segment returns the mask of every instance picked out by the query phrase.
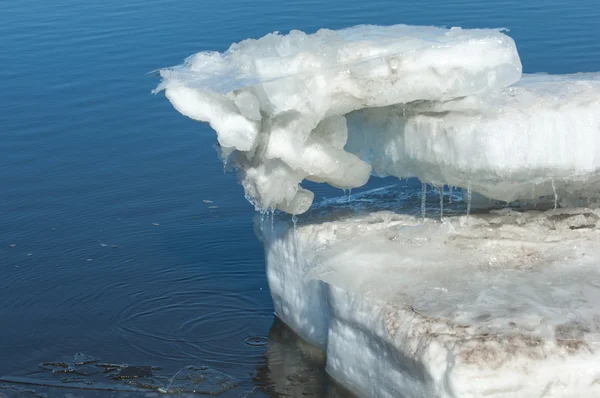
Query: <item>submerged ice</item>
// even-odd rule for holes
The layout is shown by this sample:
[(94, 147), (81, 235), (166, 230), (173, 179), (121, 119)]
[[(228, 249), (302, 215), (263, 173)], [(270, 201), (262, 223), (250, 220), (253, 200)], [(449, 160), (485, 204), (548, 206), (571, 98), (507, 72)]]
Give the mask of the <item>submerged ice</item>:
[(371, 164), (345, 148), (348, 137), (348, 125), (345, 115), (356, 110), (412, 103), (416, 101), (445, 101), (470, 95), (481, 95), (502, 89), (518, 81), (521, 76), (521, 63), (513, 40), (498, 30), (469, 30), (397, 25), (388, 27), (362, 26), (336, 31), (323, 29), (311, 35), (292, 30), (288, 35), (270, 34), (257, 40), (249, 39), (233, 45), (224, 53), (202, 52), (187, 59), (184, 65), (160, 71), (163, 80), (157, 90), (163, 90), (176, 109), (192, 119), (210, 123), (216, 133), (224, 159), (235, 161), (247, 196), (259, 210), (277, 209), (294, 214), (304, 213), (313, 201), (313, 194), (299, 185), (304, 180), (324, 182), (346, 190), (361, 186), (369, 179), (372, 168)]

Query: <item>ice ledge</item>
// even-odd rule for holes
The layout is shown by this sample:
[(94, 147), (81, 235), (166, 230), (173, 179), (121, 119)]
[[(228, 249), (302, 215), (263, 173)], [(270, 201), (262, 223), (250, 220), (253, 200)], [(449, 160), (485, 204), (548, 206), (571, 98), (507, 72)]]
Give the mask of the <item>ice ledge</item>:
[(443, 223), (383, 212), (294, 225), (287, 221), (278, 221), (272, 231), (269, 227), (258, 229), (266, 250), (267, 273), (277, 315), (302, 337), (327, 351), (327, 370), (337, 381), (363, 397), (591, 397), (600, 395), (599, 335), (600, 313), (600, 233), (598, 212), (585, 209), (572, 209), (568, 211), (529, 212), (521, 213), (506, 211), (477, 216), (465, 217), (449, 218)]
[(399, 25), (389, 26), (372, 26), (362, 25), (336, 31), (324, 29), (312, 34), (292, 30), (288, 35), (270, 34), (256, 40), (250, 39), (234, 44), (224, 53), (202, 52), (188, 58), (184, 65), (161, 70), (162, 81), (157, 90), (164, 90), (166, 96), (179, 112), (195, 120), (209, 123), (216, 132), (223, 159), (236, 164), (247, 198), (261, 211), (277, 209), (293, 214), (304, 213), (312, 203), (313, 193), (299, 185), (304, 180), (323, 182), (345, 189), (362, 186), (369, 178), (372, 166), (355, 155), (344, 150), (348, 132), (344, 115), (358, 109), (387, 106), (421, 100), (447, 100), (500, 90), (520, 80), (522, 68), (514, 41), (497, 29), (470, 29)]

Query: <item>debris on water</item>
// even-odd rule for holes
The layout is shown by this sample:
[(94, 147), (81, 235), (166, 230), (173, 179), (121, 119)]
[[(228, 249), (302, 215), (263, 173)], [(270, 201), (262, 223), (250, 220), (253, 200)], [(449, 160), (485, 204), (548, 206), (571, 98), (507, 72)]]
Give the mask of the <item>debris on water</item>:
[(158, 226), (161, 224), (157, 223), (152, 223), (153, 226)]
[(152, 367), (150, 366), (126, 366), (119, 369), (116, 373), (112, 374), (109, 378), (115, 380), (120, 380), (136, 378), (140, 378), (149, 377), (153, 376)]
[(13, 243), (13, 244), (8, 245), (13, 248), (16, 247), (16, 244)]
[(89, 258), (85, 261), (91, 262), (92, 260), (92, 258)]
[(100, 247), (107, 247), (108, 245), (104, 243), (99, 244), (102, 246)]
[[(163, 373), (160, 367), (147, 365), (135, 365), (101, 362), (98, 358), (78, 352), (71, 361), (54, 361), (41, 363), (39, 367), (47, 372), (37, 372), (36, 377), (16, 376), (0, 376), (0, 388), (12, 391), (22, 391), (18, 387), (4, 384), (6, 383), (55, 388), (57, 387), (89, 390), (127, 392), (151, 392), (174, 394), (190, 394), (219, 395), (240, 385), (238, 380), (221, 372), (205, 366), (186, 366), (174, 374)], [(257, 343), (262, 343), (262, 337), (250, 338)], [(35, 390), (26, 391), (37, 394)], [(5, 398), (0, 393), (0, 398)], [(45, 395), (35, 395), (41, 397)]]
[(39, 365), (40, 368), (50, 371), (54, 374), (75, 374), (83, 376), (89, 376), (100, 372), (101, 370), (94, 366), (88, 366), (98, 361), (98, 359), (82, 353), (76, 353), (72, 361), (70, 362), (46, 362)]
[(204, 199), (203, 202), (209, 204), (214, 202), (212, 200)]
[(75, 354), (73, 363), (78, 366), (90, 364), (95, 363), (99, 361), (100, 360), (96, 358), (79, 352)]
[(211, 209), (215, 209), (219, 207), (215, 205), (214, 206), (210, 206), (207, 208)]
[(225, 374), (205, 366), (188, 366), (183, 368), (173, 376), (167, 388), (160, 392), (174, 394), (193, 393), (209, 395), (219, 395), (240, 385), (239, 381)]

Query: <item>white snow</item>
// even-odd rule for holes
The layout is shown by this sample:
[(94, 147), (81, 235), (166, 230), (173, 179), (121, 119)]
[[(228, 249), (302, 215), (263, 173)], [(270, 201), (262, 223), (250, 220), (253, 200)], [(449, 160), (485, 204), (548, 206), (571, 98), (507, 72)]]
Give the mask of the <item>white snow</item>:
[(382, 176), (415, 177), (438, 186), (443, 184), (465, 187), (471, 186), (473, 191), (490, 198), (506, 201), (536, 199), (540, 196), (557, 194), (559, 198), (597, 197), (600, 178), (600, 73), (565, 75), (524, 75), (520, 82), (499, 92), (447, 101), (429, 101), (412, 104), (361, 110), (348, 115), (349, 138), (346, 149), (372, 165), (374, 174)]
[(327, 353), (327, 370), (334, 378), (361, 396), (378, 397), (590, 397), (600, 395), (600, 244), (599, 211), (580, 209), (519, 212), (507, 210), (478, 215), (449, 217), (442, 223), (383, 211), (362, 215), (328, 216), (326, 220), (311, 219), (294, 227), (290, 221), (277, 221), (274, 229), (262, 228), (260, 233), (265, 246), (268, 278), (277, 314), (303, 338), (322, 348)]
[(257, 40), (249, 39), (233, 45), (224, 53), (202, 52), (187, 59), (183, 66), (161, 70), (162, 82), (156, 91), (164, 90), (167, 97), (178, 111), (193, 119), (209, 123), (216, 132), (224, 157), (235, 161), (247, 196), (259, 210), (277, 209), (296, 214), (305, 212), (313, 201), (313, 194), (298, 185), (305, 179), (327, 183), (344, 189), (362, 186), (370, 176), (371, 166), (343, 149), (347, 136), (345, 114), (359, 109), (405, 103), (420, 100), (447, 100), (468, 95), (500, 90), (518, 81), (521, 75), (521, 63), (513, 40), (498, 30), (471, 30), (396, 25), (387, 27), (361, 26), (335, 31), (323, 29), (313, 34), (293, 31), (287, 35), (271, 34)]

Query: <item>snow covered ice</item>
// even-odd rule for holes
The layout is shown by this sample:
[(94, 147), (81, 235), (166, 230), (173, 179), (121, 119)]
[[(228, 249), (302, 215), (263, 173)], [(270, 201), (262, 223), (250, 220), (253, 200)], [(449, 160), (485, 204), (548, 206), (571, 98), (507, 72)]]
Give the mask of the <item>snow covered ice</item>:
[[(398, 26), (361, 26), (335, 31), (276, 33), (234, 44), (225, 53), (203, 52), (189, 57), (183, 65), (162, 70), (159, 88), (181, 114), (210, 125), (216, 131), (222, 160), (235, 165), (246, 196), (259, 212), (279, 210), (294, 215), (293, 222), (280, 213), (274, 225), (256, 229), (265, 246), (268, 278), (277, 315), (303, 338), (326, 351), (328, 373), (362, 397), (565, 397), (600, 396), (598, 330), (600, 322), (600, 214), (597, 209), (600, 195), (600, 73), (561, 75), (524, 75), (514, 41), (501, 30)], [(414, 189), (398, 202), (373, 192), (340, 213), (328, 205), (312, 206), (314, 194), (300, 185), (305, 179), (348, 190), (364, 185), (371, 175), (418, 179), (443, 191), (434, 198)], [(521, 211), (491, 209), (495, 201), (513, 202)], [(433, 199), (440, 216), (424, 219), (418, 209), (430, 214)], [(456, 187), (450, 197), (442, 188)]]
[(258, 228), (265, 247), (268, 278), (277, 314), (300, 335), (327, 352), (327, 371), (343, 385), (365, 397), (594, 397), (600, 395), (599, 335), (600, 327), (600, 228), (600, 212), (581, 209), (519, 212), (506, 210), (477, 215), (448, 217), (444, 222), (384, 211), (333, 214), (308, 218), (294, 227), (290, 221), (282, 218), (273, 228)]

